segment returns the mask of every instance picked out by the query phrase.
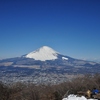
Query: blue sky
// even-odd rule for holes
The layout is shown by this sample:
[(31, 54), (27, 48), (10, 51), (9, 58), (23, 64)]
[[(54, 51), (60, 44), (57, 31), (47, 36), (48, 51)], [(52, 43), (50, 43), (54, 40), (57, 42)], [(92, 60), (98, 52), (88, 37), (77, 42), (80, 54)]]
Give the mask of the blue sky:
[(96, 59), (100, 59), (100, 7), (100, 0), (0, 0), (0, 58), (7, 58), (20, 56), (24, 54), (28, 53), (41, 47), (45, 45), (49, 46), (59, 52), (68, 56), (75, 57), (73, 58)]

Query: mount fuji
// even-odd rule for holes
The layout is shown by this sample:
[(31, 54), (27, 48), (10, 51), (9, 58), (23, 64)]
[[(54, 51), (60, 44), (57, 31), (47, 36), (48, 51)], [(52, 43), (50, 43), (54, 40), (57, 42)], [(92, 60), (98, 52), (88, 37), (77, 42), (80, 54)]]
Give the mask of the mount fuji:
[[(58, 55), (59, 55), (61, 54), (51, 48), (47, 46), (44, 46), (39, 49), (37, 49), (37, 50), (30, 53), (24, 56), (27, 58), (32, 58), (36, 60), (44, 61), (49, 60), (54, 60), (58, 59)], [(68, 58), (64, 57), (61, 58), (64, 60), (68, 60)]]
[(72, 67), (77, 68), (84, 68), (88, 66), (89, 67), (96, 65), (97, 63), (91, 61), (87, 61), (73, 58), (65, 55), (63, 55), (58, 52), (47, 46), (44, 46), (27, 54), (23, 55), (20, 57), (6, 59), (0, 60), (0, 66), (9, 66), (20, 67), (35, 68), (31, 66), (37, 65), (42, 67), (41, 68), (45, 66), (45, 68), (49, 68), (48, 67), (50, 68), (53, 67), (57, 68), (58, 67), (62, 69), (67, 67), (72, 68)]
[[(47, 81), (51, 82), (51, 80), (56, 80), (58, 82), (62, 82), (62, 79), (67, 77), (68, 80), (69, 76), (69, 75), (74, 75), (74, 76), (80, 74), (78, 75), (83, 75), (89, 73), (91, 74), (100, 73), (100, 64), (92, 61), (88, 61), (79, 59), (77, 59), (64, 55), (63, 55), (60, 53), (47, 46), (44, 46), (40, 48), (27, 54), (23, 55), (20, 57), (11, 58), (7, 59), (0, 60), (0, 71), (1, 79), (0, 77), (1, 82), (4, 79), (12, 81), (11, 78), (11, 77), (16, 80), (13, 81), (18, 81), (22, 80), (27, 81), (25, 80), (30, 81), (30, 78), (33, 83), (34, 82), (43, 82), (47, 80)], [(10, 79), (9, 77), (10, 74)], [(28, 76), (29, 78), (27, 78)], [(3, 76), (3, 79), (2, 78)], [(4, 78), (5, 77), (7, 78)]]

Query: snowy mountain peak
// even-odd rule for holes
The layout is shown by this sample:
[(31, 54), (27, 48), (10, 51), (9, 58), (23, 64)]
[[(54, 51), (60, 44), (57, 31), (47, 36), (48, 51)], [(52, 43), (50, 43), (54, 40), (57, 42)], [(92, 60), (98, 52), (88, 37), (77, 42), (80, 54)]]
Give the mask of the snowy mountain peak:
[(32, 52), (31, 52), (24, 57), (28, 58), (32, 58), (36, 60), (41, 60), (42, 61), (49, 60), (53, 60), (57, 59), (57, 55), (60, 54), (51, 48), (47, 46), (44, 46), (40, 48)]

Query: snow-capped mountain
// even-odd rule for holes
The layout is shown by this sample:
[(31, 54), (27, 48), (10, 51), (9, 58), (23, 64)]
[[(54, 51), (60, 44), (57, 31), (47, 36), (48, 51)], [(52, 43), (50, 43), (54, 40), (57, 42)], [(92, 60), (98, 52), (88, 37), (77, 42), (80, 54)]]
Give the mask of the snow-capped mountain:
[(56, 67), (60, 66), (60, 68), (71, 67), (69, 68), (73, 67), (77, 68), (75, 67), (81, 67), (81, 68), (85, 66), (92, 66), (96, 64), (95, 62), (91, 62), (83, 60), (77, 59), (64, 55), (63, 55), (60, 53), (47, 46), (44, 46), (36, 50), (34, 50), (34, 51), (20, 57), (13, 58), (1, 60), (0, 62), (3, 62), (1, 63), (0, 64), (3, 65), (3, 64), (7, 66), (8, 64), (8, 66), (11, 65), (20, 67), (24, 66), (27, 67), (31, 67), (27, 65), (33, 65), (31, 66), (35, 65), (38, 65), (42, 67), (43, 66), (48, 67), (46, 66), (52, 67), (52, 66)]
[[(59, 55), (61, 54), (51, 48), (47, 46), (44, 46), (30, 53), (25, 56), (27, 58), (32, 58), (36, 60), (44, 61), (49, 60), (53, 60), (58, 59), (58, 55)], [(68, 58), (64, 57), (61, 58), (64, 60), (68, 60)]]

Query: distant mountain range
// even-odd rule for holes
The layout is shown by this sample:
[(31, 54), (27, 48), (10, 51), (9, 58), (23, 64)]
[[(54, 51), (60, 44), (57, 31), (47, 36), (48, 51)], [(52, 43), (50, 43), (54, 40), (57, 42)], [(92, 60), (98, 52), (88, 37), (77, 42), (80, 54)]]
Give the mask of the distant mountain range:
[[(32, 77), (35, 78), (37, 77), (37, 79), (42, 80), (42, 82), (34, 81), (37, 83), (42, 83), (43, 81), (43, 79), (41, 79), (45, 76), (45, 79), (48, 79), (49, 82), (50, 77), (47, 76), (51, 75), (51, 78), (54, 77), (55, 73), (56, 75), (60, 75), (67, 74), (63, 77), (66, 77), (66, 75), (74, 75), (81, 74), (79, 75), (86, 74), (92, 74), (99, 73), (100, 71), (100, 64), (92, 61), (89, 61), (77, 59), (64, 55), (63, 55), (58, 52), (47, 46), (44, 46), (30, 53), (23, 55), (20, 57), (11, 58), (7, 59), (0, 60), (0, 78), (1, 76), (0, 80), (6, 81), (7, 80), (11, 82), (15, 81), (28, 81), (28, 83), (31, 79), (31, 82), (34, 82), (32, 78)], [(30, 77), (28, 79), (24, 78), (26, 77)], [(12, 78), (12, 81), (9, 79)], [(43, 76), (42, 78), (39, 77)], [(19, 78), (23, 77), (22, 78), (22, 79)], [(5, 77), (5, 80), (2, 80), (4, 79)], [(10, 76), (10, 78), (9, 77), (7, 76)], [(3, 76), (3, 79), (2, 78)]]

